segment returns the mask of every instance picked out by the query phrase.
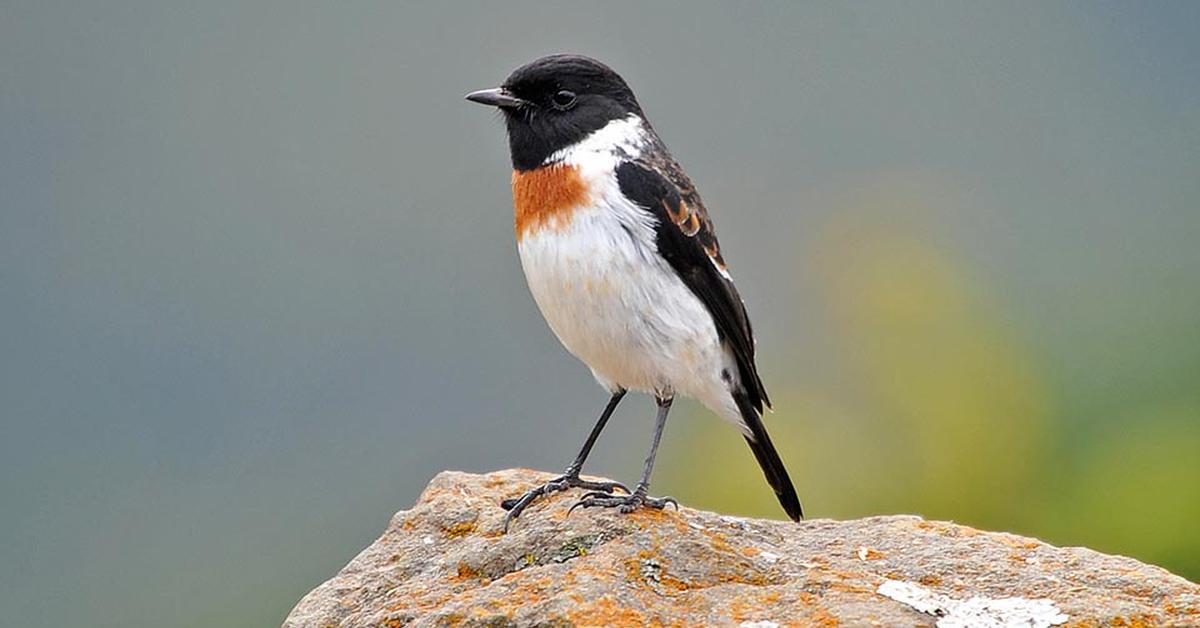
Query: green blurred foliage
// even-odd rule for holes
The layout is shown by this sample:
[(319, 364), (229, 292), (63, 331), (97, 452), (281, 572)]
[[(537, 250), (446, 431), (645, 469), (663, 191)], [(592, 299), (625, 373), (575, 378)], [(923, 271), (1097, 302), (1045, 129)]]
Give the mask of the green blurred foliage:
[[(1050, 365), (1057, 364), (1012, 321), (1001, 317), (1009, 309), (995, 297), (996, 285), (973, 268), (967, 257), (944, 245), (938, 226), (949, 210), (947, 194), (916, 190), (909, 184), (883, 182), (835, 212), (817, 238), (821, 245), (797, 263), (819, 275), (820, 296), (812, 301), (831, 319), (830, 351), (821, 353), (841, 361), (805, 369), (803, 354), (781, 350), (785, 361), (764, 365), (768, 383), (774, 370), (796, 370), (815, 374), (799, 388), (773, 390), (777, 408), (767, 423), (791, 470), (809, 516), (840, 518), (903, 512), (1036, 536), (1063, 545), (1082, 545), (1154, 562), (1194, 580), (1200, 578), (1200, 537), (1193, 529), (1200, 516), (1200, 400), (1195, 394), (1164, 403), (1159, 391), (1114, 386), (1110, 405), (1097, 390), (1086, 404), (1063, 402), (1079, 396)], [(730, 427), (698, 415), (673, 437), (686, 442), (673, 447), (659, 473), (684, 501), (695, 506), (758, 516), (782, 516), (752, 459)], [(1133, 347), (1125, 357), (1134, 364), (1147, 358)], [(1198, 347), (1184, 343), (1174, 350), (1196, 354)], [(888, 218), (905, 215), (902, 225)]]

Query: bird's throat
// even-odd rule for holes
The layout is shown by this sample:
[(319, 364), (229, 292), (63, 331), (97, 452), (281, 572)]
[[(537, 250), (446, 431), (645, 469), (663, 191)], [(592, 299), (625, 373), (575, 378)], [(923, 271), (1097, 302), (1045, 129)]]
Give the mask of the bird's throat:
[(512, 180), (514, 207), (515, 229), (518, 242), (528, 235), (547, 229), (561, 230), (570, 225), (574, 212), (590, 201), (589, 186), (575, 165), (553, 164), (530, 170), (514, 170)]

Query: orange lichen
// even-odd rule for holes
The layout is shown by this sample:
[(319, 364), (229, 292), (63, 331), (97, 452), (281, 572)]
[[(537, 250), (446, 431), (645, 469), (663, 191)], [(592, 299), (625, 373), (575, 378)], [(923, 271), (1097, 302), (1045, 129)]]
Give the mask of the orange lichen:
[(481, 580), (486, 581), (489, 580), (484, 576), (480, 570), (461, 561), (457, 566), (455, 575), (450, 577), (451, 582), (457, 582)]
[(742, 622), (759, 619), (765, 619), (762, 615), (765, 610), (776, 608), (781, 597), (778, 591), (770, 591), (765, 593), (758, 593), (736, 597), (730, 601), (728, 611), (731, 618), (735, 621)]
[(707, 530), (705, 532), (713, 549), (719, 552), (732, 552), (733, 548), (732, 547), (724, 535), (718, 532)]
[(1192, 615), (1190, 616), (1200, 615), (1200, 606), (1190, 606), (1182, 609), (1174, 604), (1168, 602), (1163, 607), (1165, 612), (1171, 615)]
[(883, 559), (885, 556), (884, 552), (872, 548), (862, 547), (858, 550), (857, 555), (860, 560), (869, 561)]
[(775, 584), (774, 579), (768, 574), (760, 572), (754, 572), (749, 574), (731, 573), (716, 574), (716, 579), (719, 584), (740, 584), (763, 587)]
[(514, 204), (515, 230), (519, 242), (528, 234), (545, 228), (562, 229), (568, 225), (575, 210), (589, 201), (590, 193), (587, 184), (580, 174), (578, 168), (559, 164), (526, 171), (514, 171), (512, 181)]
[(610, 598), (598, 598), (580, 606), (568, 614), (568, 620), (578, 626), (601, 626), (617, 628), (625, 627), (638, 628), (645, 626), (663, 626), (660, 620), (645, 617), (643, 613), (620, 605)]
[(1160, 624), (1153, 616), (1143, 614), (1136, 616), (1126, 618), (1121, 616), (1115, 617), (1110, 621), (1110, 626), (1125, 628), (1149, 628)]
[[(736, 622), (742, 622), (766, 620), (786, 626), (817, 626), (825, 628), (835, 628), (841, 623), (821, 602), (821, 596), (808, 592), (799, 592), (794, 598), (806, 612), (800, 616), (789, 614), (787, 620), (782, 620), (778, 617), (781, 597), (778, 592), (773, 591), (764, 594), (745, 596), (740, 596), (731, 601), (729, 608), (730, 617)], [(794, 614), (794, 606), (786, 611)]]
[[(625, 574), (625, 578), (628, 582), (635, 583), (640, 583), (642, 580), (641, 570), (642, 560), (630, 558), (623, 561), (623, 563)], [(643, 553), (639, 552), (639, 556)]]
[(442, 530), (444, 535), (448, 538), (460, 538), (468, 535), (472, 533), (477, 529), (478, 525), (476, 521), (471, 521), (467, 522), (458, 522), (445, 527)]
[(811, 607), (813, 611), (812, 615), (808, 618), (807, 625), (820, 626), (824, 628), (835, 628), (840, 624), (839, 620), (820, 604), (820, 599), (817, 595), (806, 592), (801, 592), (798, 596), (801, 602), (807, 606)]
[(653, 528), (657, 528), (662, 524), (673, 520), (673, 516), (670, 511), (646, 508), (643, 508), (623, 516), (636, 523), (641, 530), (647, 530)]
[(678, 593), (687, 591), (692, 588), (690, 583), (671, 576), (664, 570), (658, 577), (658, 582), (661, 586)]
[(936, 587), (942, 585), (942, 578), (935, 574), (926, 574), (928, 575), (921, 576), (918, 581), (919, 583), (928, 587)]

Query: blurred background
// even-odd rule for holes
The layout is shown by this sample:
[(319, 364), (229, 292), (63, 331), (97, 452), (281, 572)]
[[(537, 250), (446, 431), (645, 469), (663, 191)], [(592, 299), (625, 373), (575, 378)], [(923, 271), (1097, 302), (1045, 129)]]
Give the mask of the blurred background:
[[(758, 331), (761, 368), (779, 410), (767, 420), (812, 518), (914, 513), (1133, 556), (1200, 580), (1200, 11), (1200, 3), (844, 4), (552, 4), (544, 1), (502, 4), (3, 2), (0, 15), (0, 607), (11, 626), (276, 626), (299, 597), (347, 563), (440, 469), (564, 468), (607, 398), (549, 333), (526, 290), (513, 243), (506, 141), (497, 115), (461, 99), (466, 91), (497, 85), (511, 69), (541, 54), (568, 50), (597, 56), (625, 75), (660, 133), (700, 187)], [(783, 515), (737, 432), (696, 405), (676, 404), (653, 489), (693, 506), (755, 516)], [(586, 470), (633, 481), (651, 434), (652, 401), (634, 396), (621, 407)]]

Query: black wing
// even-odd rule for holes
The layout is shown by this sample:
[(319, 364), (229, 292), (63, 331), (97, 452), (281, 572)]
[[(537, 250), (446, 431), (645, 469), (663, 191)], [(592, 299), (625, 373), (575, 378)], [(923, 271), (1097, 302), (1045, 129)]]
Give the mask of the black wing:
[(652, 164), (635, 161), (625, 161), (616, 170), (621, 193), (657, 218), (656, 234), (658, 251), (668, 262), (692, 292), (703, 302), (713, 319), (720, 336), (730, 347), (736, 360), (740, 382), (748, 399), (760, 414), (765, 406), (770, 407), (770, 401), (756, 369), (753, 334), (744, 304), (732, 282), (726, 277), (724, 264), (712, 224), (702, 203), (687, 177), (673, 160)]
[(795, 521), (802, 517), (801, 504), (783, 463), (766, 430), (761, 417), (764, 406), (770, 407), (770, 402), (755, 366), (753, 334), (743, 301), (727, 275), (712, 224), (698, 195), (681, 169), (663, 152), (654, 153), (657, 159), (651, 163), (631, 161), (624, 162), (616, 169), (620, 190), (625, 196), (655, 216), (657, 249), (693, 293), (702, 301), (714, 320), (718, 333), (731, 349), (737, 364), (741, 386), (731, 392), (748, 431), (745, 439), (788, 516)]

